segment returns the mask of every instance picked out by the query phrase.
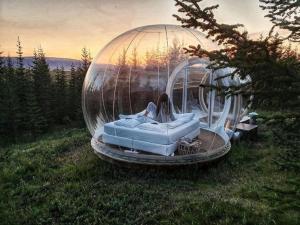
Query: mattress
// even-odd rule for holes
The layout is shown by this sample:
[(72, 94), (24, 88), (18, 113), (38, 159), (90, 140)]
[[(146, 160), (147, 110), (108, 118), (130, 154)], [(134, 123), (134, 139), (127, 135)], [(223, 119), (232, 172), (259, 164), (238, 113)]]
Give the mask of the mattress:
[[(104, 142), (125, 147), (144, 151), (152, 153), (157, 154), (168, 156), (173, 154), (175, 151), (177, 147), (177, 142), (176, 142), (169, 144), (161, 144), (144, 141), (129, 139), (128, 138), (115, 136), (104, 133), (102, 137)], [(192, 139), (197, 136), (200, 132), (200, 128), (199, 127), (185, 135), (184, 137), (191, 139)]]
[(178, 144), (174, 143), (169, 145), (164, 145), (135, 140), (128, 139), (123, 137), (119, 137), (113, 136), (107, 134), (103, 134), (103, 142), (108, 143), (125, 147), (132, 149), (135, 149), (144, 151), (156, 154), (164, 155), (166, 156), (171, 155), (176, 149)]
[(153, 124), (153, 126), (159, 126), (160, 129), (164, 129), (162, 133), (154, 130), (149, 130), (141, 129), (137, 126), (132, 128), (116, 125), (113, 121), (104, 125), (104, 134), (126, 138), (131, 140), (135, 140), (153, 143), (164, 145), (168, 145), (177, 142), (180, 138), (185, 136), (189, 133), (199, 128), (199, 123), (198, 119), (192, 119), (192, 120), (172, 129), (164, 125), (166, 124)]

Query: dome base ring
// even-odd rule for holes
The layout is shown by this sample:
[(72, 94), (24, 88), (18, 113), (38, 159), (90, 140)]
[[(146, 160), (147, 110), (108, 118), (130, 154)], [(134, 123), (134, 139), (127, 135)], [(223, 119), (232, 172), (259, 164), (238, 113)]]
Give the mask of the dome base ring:
[[(139, 153), (137, 154), (123, 151), (117, 146), (108, 145), (102, 142), (99, 142), (92, 138), (91, 143), (95, 153), (101, 158), (107, 161), (109, 161), (141, 165), (158, 166), (177, 166), (186, 165), (207, 163), (213, 161), (222, 157), (226, 155), (230, 151), (231, 147), (230, 140), (226, 143), (219, 147), (209, 151), (209, 153), (200, 153), (185, 155), (166, 156), (150, 154)], [(216, 135), (215, 133), (211, 132), (211, 135)], [(218, 138), (222, 138), (219, 135)]]

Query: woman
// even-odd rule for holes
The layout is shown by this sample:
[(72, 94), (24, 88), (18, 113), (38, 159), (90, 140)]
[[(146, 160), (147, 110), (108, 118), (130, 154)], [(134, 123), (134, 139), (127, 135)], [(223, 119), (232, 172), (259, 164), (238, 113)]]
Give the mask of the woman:
[(164, 93), (159, 96), (156, 106), (153, 102), (149, 102), (144, 115), (145, 116), (147, 117), (149, 114), (150, 112), (153, 116), (153, 119), (160, 123), (164, 123), (175, 120), (175, 118), (173, 114), (171, 104), (168, 95), (165, 93)]

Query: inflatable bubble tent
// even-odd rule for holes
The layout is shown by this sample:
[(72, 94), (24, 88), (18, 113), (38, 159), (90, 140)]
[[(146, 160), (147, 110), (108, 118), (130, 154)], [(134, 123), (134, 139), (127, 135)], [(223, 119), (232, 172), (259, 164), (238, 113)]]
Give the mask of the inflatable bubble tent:
[[(236, 77), (223, 76), (232, 72), (232, 68), (221, 69), (214, 72), (208, 68), (210, 62), (205, 58), (192, 57), (185, 53), (184, 47), (199, 45), (206, 50), (218, 49), (217, 45), (207, 38), (201, 32), (175, 25), (151, 25), (130, 30), (120, 35), (107, 44), (94, 59), (88, 71), (84, 81), (82, 95), (82, 105), (85, 122), (92, 136), (92, 146), (97, 154), (103, 158), (142, 164), (173, 165), (206, 162), (225, 155), (230, 150), (230, 140), (235, 133), (235, 127), (246, 110), (245, 103), (242, 96), (238, 95), (228, 96), (224, 95), (224, 89), (247, 82)], [(172, 116), (172, 120), (162, 122), (155, 119), (155, 111), (147, 112), (150, 102), (157, 110), (158, 100), (163, 93), (168, 94), (167, 114)]]

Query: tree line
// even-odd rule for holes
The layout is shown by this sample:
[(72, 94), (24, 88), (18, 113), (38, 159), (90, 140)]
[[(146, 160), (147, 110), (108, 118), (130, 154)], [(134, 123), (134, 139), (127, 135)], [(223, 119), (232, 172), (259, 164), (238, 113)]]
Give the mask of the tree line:
[[(175, 4), (178, 8), (178, 15), (173, 16), (181, 23), (183, 27), (188, 27), (197, 28), (204, 32), (214, 41), (221, 45), (220, 50), (208, 51), (199, 46), (190, 46), (184, 50), (192, 56), (203, 57), (208, 57), (212, 63), (210, 68), (215, 69), (229, 67), (235, 68), (232, 74), (228, 74), (228, 76), (240, 75), (243, 79), (250, 74), (251, 81), (236, 88), (230, 87), (230, 94), (238, 94), (242, 92), (245, 94), (254, 95), (254, 107), (261, 110), (273, 111), (264, 116), (260, 116), (260, 118), (272, 134), (274, 143), (281, 145), (283, 150), (280, 154), (278, 161), (278, 165), (283, 169), (291, 169), (299, 172), (300, 166), (299, 167), (300, 152), (299, 150), (300, 138), (300, 57), (299, 52), (293, 51), (291, 47), (286, 47), (286, 43), (293, 43), (299, 46), (300, 40), (300, 0), (259, 0), (260, 8), (266, 12), (265, 17), (269, 19), (272, 25), (267, 35), (257, 40), (250, 38), (248, 32), (242, 24), (228, 24), (222, 23), (216, 19), (214, 12), (220, 5), (211, 5), (204, 8), (201, 4), (202, 0), (175, 0)], [(291, 179), (294, 184), (299, 184), (299, 180)], [(284, 35), (278, 32), (285, 31)]]
[[(200, 45), (196, 46), (190, 46), (185, 49), (188, 54), (198, 57), (208, 57), (212, 63), (210, 67), (215, 70), (228, 67), (235, 68), (233, 72), (226, 76), (232, 76), (237, 75), (245, 79), (249, 74), (252, 81), (237, 87), (231, 86), (227, 93), (234, 94), (254, 95), (254, 106), (268, 110), (290, 110), (298, 113), (300, 108), (299, 100), (300, 92), (300, 57), (299, 53), (291, 48), (291, 45), (285, 46), (290, 43), (300, 44), (299, 26), (299, 22), (300, 5), (298, 0), (285, 1), (265, 0), (260, 0), (260, 7), (267, 12), (266, 16), (274, 24), (266, 36), (262, 36), (258, 39), (252, 39), (245, 28), (243, 24), (227, 24), (219, 22), (215, 17), (215, 11), (220, 5), (213, 5), (206, 7), (202, 7), (200, 3), (204, 0), (175, 0), (178, 11), (178, 15), (173, 16), (181, 23), (183, 27), (196, 28), (206, 33), (208, 37), (221, 46), (220, 50), (208, 51)], [(284, 30), (288, 34), (283, 37), (278, 34), (279, 30)]]
[(2, 52), (0, 52), (0, 139), (1, 144), (10, 143), (15, 143), (21, 140), (32, 139), (42, 134), (59, 125), (78, 126), (83, 126), (83, 119), (81, 107), (81, 90), (85, 75), (91, 62), (91, 58), (89, 52), (86, 48), (82, 48), (81, 58), (81, 62), (79, 66), (71, 65), (71, 69), (68, 77), (63, 66), (57, 67), (54, 71), (50, 71), (49, 65), (47, 63), (44, 51), (41, 47), (34, 51), (32, 64), (29, 68), (25, 68), (22, 47), (20, 40), (18, 37), (15, 64), (10, 56), (4, 57)]

